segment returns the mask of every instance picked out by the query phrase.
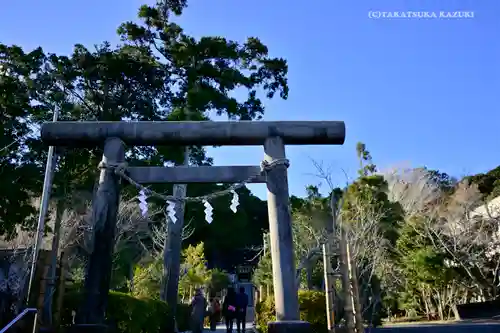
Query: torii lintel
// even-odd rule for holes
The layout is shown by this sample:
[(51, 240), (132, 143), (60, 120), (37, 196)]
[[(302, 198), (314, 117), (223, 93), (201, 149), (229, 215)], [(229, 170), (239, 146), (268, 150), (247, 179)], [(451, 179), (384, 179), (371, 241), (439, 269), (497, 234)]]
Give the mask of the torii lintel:
[(163, 145), (179, 145), (183, 146), (196, 145), (206, 146), (217, 145), (235, 146), (240, 145), (263, 145), (266, 139), (270, 137), (281, 137), (285, 145), (343, 145), (345, 138), (345, 125), (343, 121), (160, 121), (156, 122), (144, 121), (134, 122), (120, 121), (116, 122), (66, 121), (43, 123), (41, 130), (41, 137), (44, 143), (55, 146), (93, 147), (101, 144), (108, 138), (115, 137), (121, 139), (125, 144), (136, 146)]

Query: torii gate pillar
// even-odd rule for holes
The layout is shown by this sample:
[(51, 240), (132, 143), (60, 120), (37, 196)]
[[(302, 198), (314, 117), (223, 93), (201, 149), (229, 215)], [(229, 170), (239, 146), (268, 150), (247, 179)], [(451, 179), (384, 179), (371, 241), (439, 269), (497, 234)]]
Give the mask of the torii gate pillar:
[[(264, 145), (266, 162), (283, 161), (285, 157), (285, 144), (300, 145), (313, 144), (343, 144), (345, 137), (345, 124), (340, 121), (316, 121), (256, 122), (248, 121), (226, 122), (200, 121), (202, 122), (61, 122), (47, 123), (42, 126), (41, 137), (46, 144), (54, 146), (69, 146), (94, 147), (111, 138), (122, 140), (125, 144), (138, 146), (159, 145), (178, 145), (182, 146), (197, 145)], [(287, 166), (278, 163), (267, 171), (268, 205), (273, 271), (273, 278), (277, 321), (269, 323), (269, 333), (301, 333), (310, 331), (310, 324), (299, 320), (298, 288), (295, 277), (295, 261), (294, 257), (287, 174)], [(171, 182), (176, 183), (199, 182), (221, 182), (225, 180), (238, 179), (252, 169), (245, 167), (207, 167), (200, 173), (201, 168), (179, 168), (127, 168), (132, 179), (142, 178), (143, 183)], [(116, 214), (107, 214), (107, 224), (116, 223)], [(94, 318), (102, 318), (103, 309), (101, 307), (100, 314)], [(114, 211), (118, 203), (113, 201), (114, 207), (108, 211)], [(105, 286), (107, 282), (100, 286), (101, 292)], [(93, 256), (98, 259), (99, 252)], [(101, 253), (107, 257), (109, 253)]]
[[(277, 321), (290, 320), (300, 320), (298, 302), (297, 287), (295, 278), (289, 278), (295, 276), (295, 265), (289, 197), (287, 170), (287, 165), (277, 165), (267, 172), (267, 200), (269, 220), (271, 254), (272, 258), (274, 293)], [(271, 137), (266, 140), (264, 145), (265, 159), (268, 163), (285, 159), (285, 146), (281, 137)]]

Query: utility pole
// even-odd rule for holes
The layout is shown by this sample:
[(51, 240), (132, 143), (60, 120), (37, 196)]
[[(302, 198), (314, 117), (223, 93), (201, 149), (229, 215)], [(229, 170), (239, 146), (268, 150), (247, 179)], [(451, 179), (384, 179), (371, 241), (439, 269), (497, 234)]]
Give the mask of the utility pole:
[(327, 327), (329, 333), (335, 333), (334, 296), (334, 277), (333, 270), (331, 264), (331, 245), (328, 241), (322, 245), (323, 253), (324, 272), (325, 286), (326, 305), (327, 319)]
[[(53, 176), (57, 162), (57, 156), (54, 146), (49, 146), (44, 177), (44, 182), (40, 206), (37, 229), (37, 233), (34, 246), (31, 265), (30, 274), (28, 285), (28, 293), (26, 302), (28, 303), (32, 296), (33, 286), (35, 282), (35, 274), (40, 248), (41, 247), (45, 230), (45, 224), (49, 206), (50, 194), (52, 187)], [(59, 108), (54, 108), (53, 122), (57, 122), (59, 114)]]

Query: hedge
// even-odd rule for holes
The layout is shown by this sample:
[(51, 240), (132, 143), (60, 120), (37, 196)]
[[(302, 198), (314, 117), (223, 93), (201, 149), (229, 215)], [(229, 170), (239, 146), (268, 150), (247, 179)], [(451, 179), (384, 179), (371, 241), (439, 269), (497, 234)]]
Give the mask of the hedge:
[(177, 305), (176, 313), (176, 317), (177, 325), (179, 332), (191, 331), (191, 308), (189, 304), (185, 304), (181, 303)]
[[(299, 291), (299, 297), (300, 319), (310, 323), (314, 333), (327, 333), (328, 331), (327, 327), (326, 310), (325, 296), (324, 292), (316, 291)], [(274, 299), (272, 297), (268, 297), (265, 301), (258, 303), (255, 309), (256, 313), (256, 323), (260, 332), (267, 333), (267, 323), (276, 320), (275, 313)]]
[[(171, 311), (168, 305), (164, 302), (158, 300), (148, 299), (139, 299), (125, 293), (110, 291), (108, 300), (107, 315), (107, 320), (109, 325), (115, 328), (114, 333), (158, 333), (173, 332)], [(78, 291), (70, 291), (65, 294), (64, 304), (61, 318), (63, 326), (69, 326), (72, 322), (72, 312), (77, 310), (82, 301), (82, 294)], [(177, 307), (177, 324), (180, 332), (187, 331), (189, 324), (189, 306), (180, 303)]]

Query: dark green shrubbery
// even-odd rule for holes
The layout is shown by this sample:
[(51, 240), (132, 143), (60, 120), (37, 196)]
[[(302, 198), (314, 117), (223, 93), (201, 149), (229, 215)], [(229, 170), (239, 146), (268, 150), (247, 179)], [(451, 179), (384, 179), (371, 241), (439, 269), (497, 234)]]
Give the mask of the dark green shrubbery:
[[(117, 333), (160, 333), (173, 332), (173, 318), (168, 305), (164, 302), (157, 300), (143, 298), (139, 299), (125, 293), (115, 292), (111, 291), (109, 294), (107, 316), (108, 324), (115, 328)], [(72, 312), (77, 310), (81, 302), (82, 296), (81, 292), (76, 290), (66, 292), (62, 316), (62, 324), (66, 326), (72, 324)], [(177, 307), (177, 324), (180, 331), (185, 331), (189, 329), (189, 306), (180, 303)]]
[(184, 332), (190, 330), (191, 330), (190, 320), (191, 316), (191, 308), (189, 304), (178, 304), (177, 307), (176, 312), (176, 316), (177, 324), (179, 332)]

